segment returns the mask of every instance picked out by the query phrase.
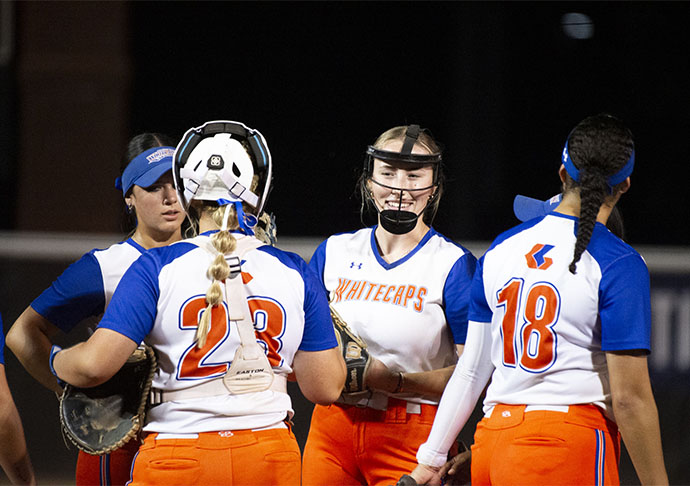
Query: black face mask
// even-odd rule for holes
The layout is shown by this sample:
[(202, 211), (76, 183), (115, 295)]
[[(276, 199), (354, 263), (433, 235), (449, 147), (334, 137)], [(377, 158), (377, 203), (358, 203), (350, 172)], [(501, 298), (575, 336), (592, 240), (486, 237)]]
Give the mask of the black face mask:
[(413, 230), (416, 226), (419, 215), (408, 211), (385, 210), (380, 212), (380, 222), (382, 227), (389, 232), (393, 234), (399, 235), (408, 233)]
[[(427, 206), (419, 214), (409, 211), (401, 210), (402, 200), (402, 191), (407, 191), (411, 192), (427, 190), (436, 186), (434, 185), (410, 190), (397, 188), (380, 183), (376, 181), (373, 178), (369, 180), (376, 185), (400, 192), (399, 206), (398, 209), (388, 209), (380, 210), (374, 201), (373, 194), (369, 193), (373, 205), (380, 217), (380, 224), (384, 229), (393, 234), (399, 235), (409, 233), (416, 227), (419, 217), (425, 211)], [(432, 197), (429, 202), (433, 199)]]

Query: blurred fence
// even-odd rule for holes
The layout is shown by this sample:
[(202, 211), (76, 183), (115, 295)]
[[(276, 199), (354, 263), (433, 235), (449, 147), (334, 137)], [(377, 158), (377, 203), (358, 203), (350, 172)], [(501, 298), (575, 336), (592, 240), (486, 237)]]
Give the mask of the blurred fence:
[[(690, 247), (635, 247), (645, 257), (651, 272), (652, 310), (652, 353), (650, 363), (655, 394), (659, 409), (666, 462), (672, 484), (690, 484), (690, 378)], [(18, 232), (0, 232), (0, 307), (6, 332), (25, 307), (72, 262), (93, 248), (105, 248), (121, 239), (118, 235), (72, 234)], [(66, 446), (61, 436), (57, 414), (57, 401), (54, 395), (37, 384), (22, 368), (10, 351), (6, 350), (6, 369), (15, 400), (22, 416), (33, 462), (41, 484), (73, 484), (73, 474), (77, 451)], [(301, 395), (296, 385), (289, 388), (295, 403), (295, 433), (301, 446), (306, 438), (312, 406)], [(321, 238), (279, 237), (279, 247), (297, 253), (308, 260)], [(627, 455), (623, 454), (621, 465), (621, 484), (636, 484), (636, 477)], [(66, 336), (60, 336), (61, 344), (69, 345), (86, 337), (86, 330), (79, 328)], [(463, 242), (478, 258), (489, 245), (485, 242)], [(462, 435), (466, 442), (472, 442), (473, 427), (468, 426)], [(0, 472), (0, 484), (8, 484), (6, 479)], [(474, 418), (480, 417), (477, 410)]]

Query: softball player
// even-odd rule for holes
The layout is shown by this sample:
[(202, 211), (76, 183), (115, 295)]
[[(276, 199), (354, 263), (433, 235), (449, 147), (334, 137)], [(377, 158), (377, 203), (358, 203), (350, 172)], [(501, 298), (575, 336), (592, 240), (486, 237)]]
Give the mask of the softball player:
[(411, 474), (420, 484), (439, 480), (436, 473), (458, 431), (462, 428), (490, 378), (484, 405), (485, 418), (478, 424), (472, 449), (472, 484), (617, 484), (621, 434), (642, 484), (668, 484), (662, 453), (657, 411), (651, 389), (646, 360), (650, 347), (650, 312), (649, 273), (641, 256), (604, 226), (614, 205), (628, 189), (635, 158), (631, 133), (619, 120), (607, 115), (596, 115), (579, 122), (567, 139), (559, 172), (564, 191), (560, 204), (546, 215), (531, 219), (499, 236), (479, 262), (472, 286), (467, 347), (443, 396), (432, 432), (417, 454), (419, 465)]
[(330, 297), (331, 304), (349, 325), (367, 344), (373, 360), (365, 377), (369, 392), (358, 396), (343, 396), (331, 407), (315, 406), (304, 454), (303, 485), (394, 484), (400, 475), (414, 467), (416, 450), (429, 433), (439, 399), (465, 341), (470, 284), (476, 261), (469, 251), (451, 241), (430, 227), (442, 193), (441, 150), (429, 133), (415, 124), (387, 130), (367, 151), (367, 160), (359, 183), (363, 199), (377, 211), (378, 226), (330, 237), (317, 248), (310, 263)]
[(35, 485), (36, 483), (25, 440), (22, 424), (8, 385), (5, 371), (4, 350), (5, 340), (1, 315), (0, 317), (0, 412), (0, 459), (0, 466), (5, 472), (13, 484), (22, 485)]
[[(60, 331), (68, 333), (82, 320), (102, 315), (125, 271), (143, 252), (152, 247), (163, 246), (180, 239), (184, 213), (178, 202), (171, 173), (173, 148), (161, 134), (144, 133), (135, 137), (129, 142), (125, 157), (126, 168), (116, 182), (116, 187), (121, 190), (129, 212), (134, 218), (136, 227), (131, 237), (104, 250), (93, 250), (74, 263), (21, 314), (8, 333), (8, 344), (30, 374), (46, 387), (61, 395), (62, 389), (49, 369), (48, 360), (52, 338)], [(123, 485), (128, 480), (132, 459), (138, 447), (137, 441), (131, 441), (124, 447), (110, 454), (96, 456), (80, 451), (77, 463), (76, 486), (97, 485)]]
[(263, 244), (251, 235), (270, 188), (272, 159), (261, 134), (237, 122), (217, 121), (189, 130), (178, 146), (175, 157), (175, 180), (182, 204), (198, 220), (200, 236), (147, 252), (127, 271), (94, 335), (86, 342), (53, 355), (54, 370), (61, 379), (78, 386), (93, 386), (111, 377), (142, 340), (155, 349), (160, 367), (153, 381), (153, 408), (148, 412), (145, 439), (134, 462), (131, 484), (215, 484), (300, 484), (301, 460), (298, 444), (288, 425), (293, 412), (285, 377), (293, 372), (306, 398), (326, 405), (337, 399), (345, 380), (345, 366), (338, 349), (326, 300), (316, 280), (301, 257)]

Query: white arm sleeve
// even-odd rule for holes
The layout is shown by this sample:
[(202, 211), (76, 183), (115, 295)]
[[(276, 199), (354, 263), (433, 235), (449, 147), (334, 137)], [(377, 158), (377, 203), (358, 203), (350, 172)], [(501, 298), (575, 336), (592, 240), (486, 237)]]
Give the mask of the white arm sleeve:
[(494, 368), (491, 362), (491, 342), (490, 323), (485, 323), (470, 321), (468, 325), (468, 333), (463, 353), (459, 360), (451, 377), (444, 390), (430, 434), (426, 442), (420, 446), (416, 456), (419, 464), (440, 467), (446, 463), (448, 452), (460, 431), (472, 413), (478, 399), (492, 375)]

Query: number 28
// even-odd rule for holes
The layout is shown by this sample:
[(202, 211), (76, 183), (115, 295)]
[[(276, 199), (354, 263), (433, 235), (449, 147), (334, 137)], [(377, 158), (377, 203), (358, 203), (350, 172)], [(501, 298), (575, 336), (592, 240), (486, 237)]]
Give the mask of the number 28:
[[(211, 309), (211, 325), (205, 346), (198, 350), (195, 342), (184, 352), (180, 360), (177, 378), (181, 380), (207, 378), (222, 375), (228, 369), (230, 361), (213, 362), (212, 356), (222, 342), (226, 340), (230, 331), (227, 310), (224, 303)], [(286, 316), (283, 307), (276, 301), (267, 297), (255, 297), (248, 298), (248, 304), (256, 332), (257, 340), (264, 349), (266, 353), (270, 364), (274, 367), (282, 366), (282, 358), (280, 354), (283, 344), (282, 340), (285, 330)], [(205, 296), (198, 296), (187, 301), (183, 306), (180, 313), (180, 330), (197, 330), (200, 314), (206, 307)]]
[[(554, 286), (546, 282), (540, 282), (535, 284), (523, 295), (524, 280), (517, 278), (512, 278), (497, 294), (498, 299), (497, 306), (505, 311), (501, 325), (501, 334), (503, 341), (503, 364), (509, 367), (519, 366), (526, 371), (537, 373), (547, 370), (555, 363), (557, 356), (556, 349), (557, 335), (553, 328), (558, 320), (560, 309), (560, 295)], [(523, 296), (525, 301), (522, 306)]]

